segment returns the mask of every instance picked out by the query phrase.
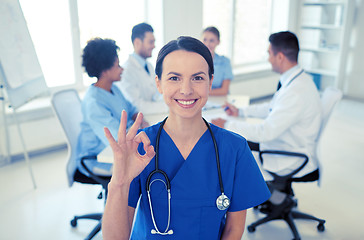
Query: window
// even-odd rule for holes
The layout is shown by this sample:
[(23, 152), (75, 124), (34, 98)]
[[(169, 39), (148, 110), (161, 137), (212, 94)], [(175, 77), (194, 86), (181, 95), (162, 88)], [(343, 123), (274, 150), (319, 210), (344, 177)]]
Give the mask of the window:
[(48, 1), (50, 0), (34, 0), (30, 1), (24, 0), (20, 0), (20, 2), (36, 52), (48, 87), (54, 87), (64, 85), (75, 84), (74, 70), (70, 24), (69, 8), (68, 1), (60, 0)]
[[(114, 0), (106, 0), (102, 1), (98, 0), (78, 0), (78, 9), (80, 32), (81, 49), (83, 49), (87, 43), (87, 41), (94, 37), (109, 38), (113, 39), (120, 48), (119, 54), (120, 64), (123, 64), (126, 60), (129, 54), (133, 52), (133, 47), (131, 41), (131, 31), (133, 26), (146, 20), (145, 17), (144, 0), (138, 0), (130, 1), (126, 4), (124, 1)], [(84, 72), (84, 83), (87, 87), (90, 83), (95, 82), (95, 79), (90, 79)]]
[[(75, 0), (71, 1), (57, 0), (52, 1), (46, 0), (36, 0), (30, 1), (24, 0), (20, 0), (20, 2), (37, 55), (48, 87), (61, 87), (68, 86), (76, 87), (88, 86), (96, 80), (88, 77), (84, 72), (79, 63), (74, 63), (74, 50), (76, 56), (82, 56), (82, 50), (90, 39), (95, 37), (108, 38), (114, 39), (120, 48), (119, 55), (121, 64), (126, 61), (127, 57), (134, 50), (131, 42), (131, 30), (134, 25), (144, 21), (149, 10), (153, 9), (155, 4), (151, 5), (150, 0), (135, 0), (127, 3), (117, 0)], [(70, 9), (77, 14), (73, 17), (77, 18), (79, 26), (75, 26), (77, 22), (71, 23)], [(151, 16), (152, 24), (161, 20), (159, 17)], [(83, 72), (83, 79), (78, 79), (74, 72)], [(72, 37), (72, 32), (78, 35), (78, 28), (81, 35)], [(161, 7), (161, 1), (157, 1), (157, 7)], [(80, 49), (76, 48), (80, 44)]]
[(232, 64), (234, 68), (241, 66), (251, 65), (261, 63), (267, 63), (267, 57), (268, 39), (270, 32), (271, 0), (203, 0), (204, 17), (203, 22), (204, 27), (211, 26), (215, 26), (219, 29), (221, 37), (221, 41), (217, 51), (219, 53), (228, 56), (231, 60)]

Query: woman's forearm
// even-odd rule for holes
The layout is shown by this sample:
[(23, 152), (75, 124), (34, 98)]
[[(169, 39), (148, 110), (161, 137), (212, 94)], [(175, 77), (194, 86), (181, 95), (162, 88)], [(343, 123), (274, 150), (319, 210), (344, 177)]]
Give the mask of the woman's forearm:
[(114, 185), (111, 181), (108, 186), (108, 195), (103, 217), (102, 222), (102, 231), (104, 240), (128, 240), (130, 236), (131, 228), (131, 223), (132, 219), (129, 218), (128, 196), (130, 184), (126, 183), (121, 185)]

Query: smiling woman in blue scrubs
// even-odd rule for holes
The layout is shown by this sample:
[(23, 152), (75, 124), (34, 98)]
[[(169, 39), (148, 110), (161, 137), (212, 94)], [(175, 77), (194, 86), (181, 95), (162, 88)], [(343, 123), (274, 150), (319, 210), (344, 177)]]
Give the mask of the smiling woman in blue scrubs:
[[(207, 123), (202, 117), (202, 109), (208, 98), (212, 82), (214, 70), (210, 51), (199, 40), (189, 37), (180, 37), (164, 46), (159, 53), (156, 66), (156, 85), (169, 108), (169, 116), (165, 121), (142, 130), (138, 130), (143, 117), (140, 113), (132, 126), (126, 134), (127, 114), (123, 111), (117, 142), (112, 136), (109, 130), (105, 127), (105, 133), (114, 152), (114, 168), (112, 177), (108, 187), (109, 191), (104, 213), (102, 230), (104, 239), (166, 239), (241, 239), (245, 227), (246, 209), (260, 204), (269, 198), (270, 193), (246, 142), (241, 136)], [(222, 208), (218, 199), (221, 195), (229, 198), (226, 203)], [(140, 198), (140, 204), (134, 220), (135, 209)], [(158, 165), (154, 156), (158, 153)], [(158, 168), (157, 174), (150, 174)], [(167, 178), (170, 182), (170, 191), (169, 186)], [(159, 146), (155, 143), (159, 140)], [(135, 222), (132, 228), (133, 219)]]

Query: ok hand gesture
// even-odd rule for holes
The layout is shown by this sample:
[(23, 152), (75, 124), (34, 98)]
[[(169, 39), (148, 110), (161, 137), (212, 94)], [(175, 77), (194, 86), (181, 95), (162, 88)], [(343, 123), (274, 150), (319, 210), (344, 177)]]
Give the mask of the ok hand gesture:
[[(113, 172), (111, 180), (112, 184), (120, 185), (131, 182), (135, 177), (139, 175), (142, 170), (146, 167), (155, 154), (154, 147), (150, 144), (150, 140), (146, 134), (146, 133), (142, 131), (137, 134), (139, 127), (143, 121), (143, 117), (142, 113), (139, 113), (134, 123), (126, 134), (127, 117), (127, 113), (123, 110), (122, 113), (118, 135), (118, 139), (116, 142), (109, 130), (105, 127), (104, 129), (106, 137), (108, 140), (112, 149), (114, 157), (114, 163)], [(145, 153), (144, 155), (140, 155), (138, 151), (138, 145), (143, 142)]]

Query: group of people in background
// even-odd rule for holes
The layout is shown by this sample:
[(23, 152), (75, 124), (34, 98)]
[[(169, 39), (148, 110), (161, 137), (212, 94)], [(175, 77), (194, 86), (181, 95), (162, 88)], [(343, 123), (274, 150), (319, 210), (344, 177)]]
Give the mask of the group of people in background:
[[(128, 113), (128, 128), (134, 122), (137, 112), (141, 112), (147, 114), (168, 113), (168, 108), (164, 101), (162, 96), (156, 88), (154, 67), (147, 59), (152, 57), (152, 52), (155, 47), (154, 29), (148, 23), (141, 23), (134, 26), (132, 30), (131, 39), (134, 51), (121, 68), (118, 56), (119, 47), (114, 40), (108, 39), (96, 38), (89, 40), (83, 51), (82, 60), (82, 65), (89, 77), (94, 77), (98, 80), (89, 87), (82, 102), (82, 111), (84, 118), (78, 147), (79, 167), (84, 174), (88, 174), (81, 163), (81, 159), (86, 158), (84, 161), (88, 167), (106, 175), (111, 174), (111, 164), (99, 163), (98, 161), (87, 159), (91, 156), (95, 156), (101, 152), (108, 144), (107, 140), (103, 132), (104, 125), (109, 128), (113, 136), (117, 138), (117, 131), (120, 123), (121, 111), (124, 110)], [(202, 41), (209, 50), (213, 59), (214, 71), (214, 79), (212, 83), (212, 88), (209, 94), (211, 96), (226, 96), (229, 91), (230, 82), (233, 78), (232, 68), (230, 61), (227, 57), (215, 53), (216, 48), (220, 42), (220, 31), (215, 27), (211, 26), (203, 30), (202, 35)], [(150, 124), (144, 121), (142, 125), (143, 128)]]
[[(310, 163), (299, 173), (298, 177), (313, 173), (319, 174), (314, 148), (315, 141), (321, 124), (321, 109), (319, 94), (311, 78), (298, 65), (299, 46), (297, 37), (292, 32), (281, 32), (270, 35), (269, 60), (273, 70), (281, 75), (279, 86), (270, 103), (255, 105), (240, 109), (227, 102), (224, 106), (228, 115), (246, 117), (250, 116), (263, 118), (262, 124), (252, 124), (239, 120), (213, 119), (210, 124), (218, 146), (222, 170), (222, 179), (231, 202), (230, 207), (223, 211), (216, 208), (214, 199), (207, 199), (219, 191), (219, 183), (205, 189), (204, 181), (208, 178), (208, 183), (219, 178), (211, 166), (216, 160), (207, 157), (212, 150), (203, 145), (211, 142), (208, 128), (202, 117), (202, 109), (210, 95), (227, 96), (233, 76), (231, 64), (227, 57), (218, 55), (215, 51), (220, 42), (220, 34), (217, 28), (209, 27), (203, 30), (201, 41), (190, 37), (181, 37), (165, 45), (159, 53), (155, 70), (151, 63), (147, 61), (155, 47), (155, 39), (152, 27), (145, 22), (133, 27), (131, 39), (134, 51), (121, 68), (118, 56), (119, 48), (114, 40), (97, 38), (89, 41), (83, 51), (82, 64), (89, 76), (98, 80), (88, 88), (82, 103), (82, 112), (84, 117), (78, 146), (79, 168), (83, 174), (88, 175), (86, 167), (104, 176), (112, 176), (109, 186), (109, 194), (105, 210), (103, 228), (104, 239), (112, 239), (122, 236), (133, 239), (156, 239), (156, 231), (151, 231), (156, 225), (148, 209), (151, 203), (146, 196), (144, 180), (154, 168), (155, 144), (159, 124), (151, 126), (143, 118), (143, 114), (164, 113), (169, 116), (163, 123), (163, 130), (160, 138), (162, 142), (160, 165), (167, 169), (171, 179), (176, 175), (177, 179), (172, 181), (172, 187), (171, 220), (168, 224), (173, 231), (173, 239), (186, 239), (186, 236), (201, 236), (197, 239), (241, 239), (245, 227), (246, 209), (260, 204), (269, 199), (270, 194), (251, 153), (263, 149), (275, 149), (301, 152), (310, 156)], [(275, 158), (263, 167), (273, 172), (283, 173), (301, 164), (288, 158), (279, 159)], [(111, 164), (97, 162), (95, 158), (109, 143), (113, 149), (115, 161), (113, 168)], [(193, 170), (182, 169), (187, 163), (198, 169), (198, 181), (190, 186), (187, 179), (195, 176)], [(156, 209), (164, 214), (157, 214), (158, 223), (163, 222), (161, 228), (165, 228), (168, 213), (161, 209)], [(136, 204), (141, 195), (141, 203), (133, 230), (131, 224), (134, 220)], [(195, 204), (180, 205), (184, 201), (199, 202)], [(190, 216), (199, 220), (196, 227)], [(206, 209), (199, 214), (195, 214), (196, 209)], [(198, 196), (188, 197), (189, 190)], [(165, 208), (164, 202), (155, 207)], [(188, 185), (187, 191), (183, 185)]]

